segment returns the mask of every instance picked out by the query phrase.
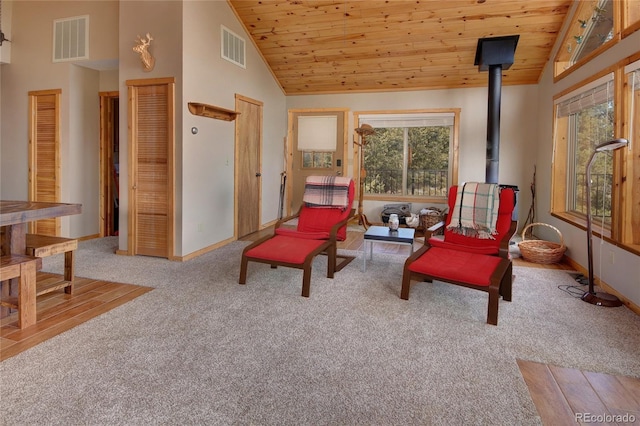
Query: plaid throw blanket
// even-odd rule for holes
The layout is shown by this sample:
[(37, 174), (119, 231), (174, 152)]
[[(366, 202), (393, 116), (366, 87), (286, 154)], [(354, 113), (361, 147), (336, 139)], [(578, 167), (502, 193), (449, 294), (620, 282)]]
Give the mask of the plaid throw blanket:
[(309, 176), (306, 180), (305, 189), (303, 199), (307, 206), (320, 207), (334, 207), (345, 208), (349, 207), (348, 191), (351, 179), (347, 177), (331, 176)]
[(497, 234), (496, 226), (499, 206), (499, 186), (495, 184), (468, 182), (459, 185), (450, 223), (447, 228), (452, 231), (467, 236), (482, 239), (494, 239), (493, 235)]

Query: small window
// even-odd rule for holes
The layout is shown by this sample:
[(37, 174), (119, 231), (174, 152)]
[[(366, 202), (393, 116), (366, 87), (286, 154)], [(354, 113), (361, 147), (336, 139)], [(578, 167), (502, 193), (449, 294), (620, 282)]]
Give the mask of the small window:
[(604, 45), (613, 40), (617, 30), (615, 19), (615, 8), (619, 7), (619, 3), (612, 0), (588, 0), (578, 2), (575, 12), (572, 17), (566, 35), (555, 59), (555, 75), (557, 76), (571, 69), (574, 64), (588, 60)]
[(301, 166), (306, 169), (319, 169), (323, 168), (328, 169), (333, 169), (333, 152), (324, 152), (306, 151), (302, 151), (302, 157), (303, 161)]

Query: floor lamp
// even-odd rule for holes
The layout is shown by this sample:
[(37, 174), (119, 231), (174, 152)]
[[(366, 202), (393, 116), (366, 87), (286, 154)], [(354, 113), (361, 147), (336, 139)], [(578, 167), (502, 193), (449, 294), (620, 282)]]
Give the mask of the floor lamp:
[(588, 281), (589, 287), (587, 292), (585, 292), (581, 298), (584, 301), (595, 305), (609, 307), (617, 307), (622, 305), (622, 302), (614, 295), (604, 292), (595, 292), (594, 287), (593, 256), (592, 243), (592, 232), (591, 193), (591, 168), (595, 157), (599, 152), (612, 151), (627, 145), (628, 141), (625, 139), (615, 139), (602, 143), (596, 147), (589, 160), (586, 171), (586, 177), (587, 191), (586, 195), (587, 213), (587, 221), (588, 275)]
[(358, 209), (358, 224), (363, 225), (366, 230), (371, 225), (364, 214), (363, 209), (364, 181), (366, 177), (366, 171), (364, 165), (364, 151), (366, 144), (367, 146), (366, 136), (372, 135), (376, 132), (371, 125), (364, 124), (354, 130), (360, 137), (360, 141), (354, 141), (355, 144), (359, 146), (359, 161), (360, 171), (359, 186)]

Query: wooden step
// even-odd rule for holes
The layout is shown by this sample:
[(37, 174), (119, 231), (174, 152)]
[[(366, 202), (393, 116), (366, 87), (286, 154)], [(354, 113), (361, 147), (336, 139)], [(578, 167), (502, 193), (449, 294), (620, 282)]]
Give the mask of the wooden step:
[(17, 310), (19, 308), (18, 299), (17, 297), (10, 296), (4, 297), (4, 295), (0, 301), (0, 306), (2, 306)]
[(40, 257), (44, 257), (64, 253), (65, 257), (64, 270), (64, 280), (59, 282), (55, 285), (47, 286), (37, 289), (37, 295), (45, 294), (59, 289), (64, 288), (67, 294), (72, 294), (73, 290), (74, 272), (74, 253), (79, 243), (76, 239), (37, 234), (26, 234), (26, 252), (30, 255)]
[(38, 296), (56, 291), (62, 289), (64, 289), (73, 284), (72, 282), (61, 279), (53, 282), (38, 282), (36, 286), (36, 296)]
[(27, 254), (32, 256), (45, 257), (61, 253), (69, 252), (77, 249), (78, 243), (76, 239), (36, 234), (26, 234), (26, 240)]

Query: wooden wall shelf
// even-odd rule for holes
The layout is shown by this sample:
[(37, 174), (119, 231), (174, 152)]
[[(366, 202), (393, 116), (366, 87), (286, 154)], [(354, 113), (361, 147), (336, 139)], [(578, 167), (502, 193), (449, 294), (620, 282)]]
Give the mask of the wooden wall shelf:
[(210, 105), (201, 103), (189, 102), (188, 105), (189, 111), (194, 115), (223, 120), (227, 121), (231, 121), (235, 120), (239, 112), (234, 111), (215, 106)]

